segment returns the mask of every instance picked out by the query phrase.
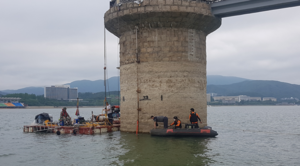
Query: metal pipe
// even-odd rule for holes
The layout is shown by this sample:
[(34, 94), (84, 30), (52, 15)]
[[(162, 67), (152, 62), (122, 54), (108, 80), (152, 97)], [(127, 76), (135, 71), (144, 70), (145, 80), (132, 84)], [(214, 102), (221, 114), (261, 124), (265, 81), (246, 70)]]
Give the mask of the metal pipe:
[(139, 27), (135, 26), (136, 38), (136, 62), (139, 63), (138, 50), (138, 40), (137, 36), (138, 28)]
[(105, 104), (105, 111), (107, 109), (106, 102), (106, 34), (105, 23), (104, 25), (104, 79), (105, 93), (104, 106)]
[(139, 104), (139, 92), (138, 77), (138, 66), (139, 62), (138, 51), (138, 47), (137, 43), (138, 45), (138, 41), (137, 34), (138, 28), (136, 25), (135, 29), (136, 27), (135, 32), (136, 30), (136, 70), (137, 76), (136, 74), (137, 79), (136, 77), (137, 87), (137, 121), (136, 134), (138, 134), (139, 130), (139, 109), (140, 111)]

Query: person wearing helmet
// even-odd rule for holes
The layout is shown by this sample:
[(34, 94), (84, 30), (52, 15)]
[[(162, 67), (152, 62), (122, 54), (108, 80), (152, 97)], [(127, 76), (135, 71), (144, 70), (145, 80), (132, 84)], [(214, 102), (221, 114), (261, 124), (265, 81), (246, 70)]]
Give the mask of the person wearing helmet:
[(157, 122), (163, 122), (164, 124), (164, 128), (168, 128), (168, 118), (165, 116), (154, 116), (156, 117), (152, 116), (151, 115), (151, 119), (153, 119), (154, 123), (154, 128), (156, 129), (158, 125)]
[(175, 117), (174, 115), (174, 122), (169, 126), (175, 125), (175, 129), (180, 128), (182, 128), (181, 122), (176, 115)]
[(201, 124), (202, 122), (198, 114), (194, 112), (194, 108), (191, 108), (190, 111), (189, 119), (191, 123), (191, 124), (195, 124), (195, 128), (199, 128), (198, 124), (198, 120), (199, 120)]

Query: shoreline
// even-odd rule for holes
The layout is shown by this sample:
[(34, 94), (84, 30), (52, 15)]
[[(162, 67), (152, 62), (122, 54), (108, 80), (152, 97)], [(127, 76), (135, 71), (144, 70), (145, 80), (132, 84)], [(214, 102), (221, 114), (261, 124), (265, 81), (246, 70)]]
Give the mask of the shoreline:
[[(23, 109), (56, 109), (66, 107), (67, 109), (70, 108), (78, 108), (75, 106), (28, 106), (25, 108)], [(79, 108), (101, 108), (104, 106), (79, 106)]]
[(235, 107), (242, 106), (300, 106), (300, 105), (294, 104), (296, 105), (207, 105), (207, 107), (215, 107), (230, 106), (237, 106)]
[[(0, 108), (0, 110), (3, 109), (60, 109), (64, 107), (69, 108), (78, 108), (75, 106), (28, 106), (24, 108)], [(236, 107), (251, 106), (300, 106), (300, 105), (294, 104), (296, 105), (207, 105), (207, 107), (222, 107), (226, 106), (224, 107), (232, 106)], [(79, 108), (102, 108), (105, 106), (79, 106)]]

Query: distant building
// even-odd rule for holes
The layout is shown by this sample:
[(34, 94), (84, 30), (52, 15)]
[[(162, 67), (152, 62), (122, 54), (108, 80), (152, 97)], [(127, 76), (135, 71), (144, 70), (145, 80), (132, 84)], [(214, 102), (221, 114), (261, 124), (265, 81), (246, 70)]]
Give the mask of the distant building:
[(207, 102), (211, 102), (211, 95), (210, 94), (206, 94), (207, 100)]
[(287, 100), (294, 101), (292, 100), (299, 101), (299, 99), (297, 98), (291, 97), (289, 98), (281, 98), (281, 100)]
[(270, 101), (268, 100), (275, 101), (276, 103), (277, 99), (273, 97), (263, 97), (263, 101)]
[(19, 103), (19, 100), (21, 100), (21, 98), (15, 97), (0, 97), (0, 103)]
[(238, 96), (215, 96), (212, 98), (216, 101), (222, 101), (222, 103), (232, 103), (244, 101), (261, 101), (261, 97), (250, 97), (245, 95), (242, 95)]
[(222, 103), (225, 104), (232, 104), (236, 103), (236, 100), (234, 99), (230, 99), (232, 100), (228, 99), (226, 100), (222, 100)]
[(77, 99), (78, 95), (78, 88), (70, 88), (70, 85), (55, 85), (57, 86), (45, 87), (44, 90), (44, 96), (45, 98), (61, 100), (68, 100)]
[(211, 97), (217, 96), (219, 94), (215, 93), (207, 93), (211, 95)]
[(232, 101), (237, 102), (239, 102), (239, 97), (237, 96), (215, 96), (213, 97), (214, 101), (222, 101), (222, 103), (225, 102), (225, 104), (227, 100), (228, 101), (234, 102)]
[(241, 95), (237, 97), (239, 97), (239, 102), (243, 101), (241, 100), (246, 101), (261, 101), (261, 97), (250, 97), (245, 95)]

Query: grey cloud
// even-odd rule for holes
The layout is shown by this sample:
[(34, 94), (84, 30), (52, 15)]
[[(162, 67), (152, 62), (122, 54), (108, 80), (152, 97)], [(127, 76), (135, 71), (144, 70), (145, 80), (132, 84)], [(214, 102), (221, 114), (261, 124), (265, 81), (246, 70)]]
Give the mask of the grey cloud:
[[(108, 1), (91, 0), (87, 1), (71, 0), (53, 0), (49, 1), (31, 0), (1, 0), (0, 5), (0, 90), (21, 88), (29, 86), (47, 86), (55, 84), (62, 84), (77, 80), (87, 79), (92, 80), (103, 79), (103, 46), (104, 14), (108, 7)], [(299, 33), (300, 21), (296, 16), (300, 14), (299, 7), (222, 19), (223, 23), (221, 28), (208, 36), (207, 41), (207, 74), (237, 76), (252, 79), (268, 79), (300, 84), (300, 78), (298, 78), (300, 50), (298, 43), (300, 43)], [(107, 64), (109, 77), (118, 75), (117, 67), (119, 63), (118, 39), (107, 31)]]
[(207, 68), (208, 74), (214, 74), (236, 76), (252, 79), (271, 80), (275, 80), (297, 84), (300, 84), (300, 80), (298, 72), (300, 68), (298, 64), (300, 61), (299, 51), (300, 35), (299, 26), (300, 28), (300, 21), (298, 17), (292, 17), (300, 14), (299, 7), (291, 8), (235, 17), (223, 19), (223, 24), (221, 28), (209, 36), (207, 43), (208, 63)]

